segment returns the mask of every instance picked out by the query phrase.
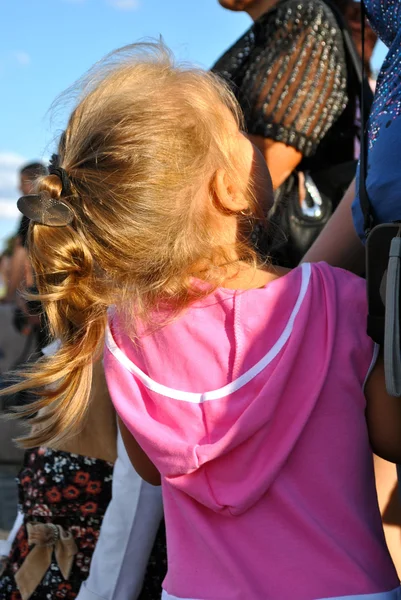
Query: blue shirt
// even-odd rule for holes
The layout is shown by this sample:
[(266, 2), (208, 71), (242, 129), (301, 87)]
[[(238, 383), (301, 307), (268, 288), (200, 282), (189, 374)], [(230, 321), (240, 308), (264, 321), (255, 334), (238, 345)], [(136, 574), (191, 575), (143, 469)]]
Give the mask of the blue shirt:
[[(380, 223), (401, 220), (401, 0), (364, 0), (370, 23), (381, 39), (388, 46), (389, 51), (379, 74), (374, 102), (368, 126), (368, 145), (367, 190), (377, 218)], [(352, 207), (353, 219), (358, 234), (364, 242), (363, 218), (359, 200), (359, 171), (357, 181), (357, 195)]]

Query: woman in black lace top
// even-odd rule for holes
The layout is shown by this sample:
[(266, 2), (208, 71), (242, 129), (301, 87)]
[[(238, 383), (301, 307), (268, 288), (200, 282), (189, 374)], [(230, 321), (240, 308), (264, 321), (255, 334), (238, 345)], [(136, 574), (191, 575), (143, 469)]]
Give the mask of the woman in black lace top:
[[(254, 24), (214, 65), (213, 70), (234, 84), (234, 89), (245, 115), (247, 130), (255, 144), (265, 156), (275, 188), (279, 187), (299, 164), (302, 169), (315, 170), (353, 159), (354, 147), (355, 95), (350, 93), (350, 84), (341, 33), (332, 11), (323, 0), (219, 0), (220, 4), (227, 9), (245, 11), (254, 19)], [(347, 5), (347, 0), (338, 0), (338, 4)]]

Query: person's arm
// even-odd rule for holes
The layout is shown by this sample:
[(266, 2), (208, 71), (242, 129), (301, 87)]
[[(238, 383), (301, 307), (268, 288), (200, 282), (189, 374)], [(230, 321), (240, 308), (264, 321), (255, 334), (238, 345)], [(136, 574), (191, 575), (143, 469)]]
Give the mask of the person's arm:
[(347, 100), (346, 87), (347, 69), (342, 50), (342, 37), (331, 11), (324, 3), (287, 3), (278, 4), (276, 18), (267, 19), (264, 25), (263, 37), (264, 45), (260, 42), (258, 61), (251, 64), (239, 91), (240, 102), (244, 111), (249, 137), (261, 151), (265, 158), (270, 171), (274, 187), (278, 188), (298, 165), (303, 157), (313, 156), (329, 129), (342, 113)]
[(354, 180), (345, 195), (338, 207), (322, 232), (304, 257), (302, 262), (317, 262), (324, 261), (333, 266), (343, 268), (359, 275), (363, 274), (365, 266), (365, 249), (356, 232), (353, 222), (351, 208), (355, 195), (355, 180)]
[(365, 387), (365, 394), (367, 403), (366, 416), (370, 440), (373, 452), (380, 457), (390, 462), (401, 464), (401, 403), (399, 398), (394, 398), (387, 393), (385, 383), (383, 355), (379, 355), (377, 362), (370, 375)]
[(131, 463), (135, 470), (144, 480), (152, 485), (157, 486), (161, 485), (161, 478), (159, 472), (132, 435), (120, 418), (118, 422), (125, 448), (130, 459)]
[(21, 244), (17, 244), (12, 255), (10, 263), (10, 268), (9, 272), (10, 274), (8, 283), (6, 296), (4, 300), (6, 302), (15, 302), (17, 291), (21, 288), (25, 281), (25, 277), (27, 256), (27, 251)]

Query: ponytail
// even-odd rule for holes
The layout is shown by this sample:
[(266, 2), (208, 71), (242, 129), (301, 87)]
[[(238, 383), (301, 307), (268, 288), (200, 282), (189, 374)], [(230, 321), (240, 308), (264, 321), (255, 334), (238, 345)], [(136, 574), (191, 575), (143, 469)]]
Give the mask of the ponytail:
[[(42, 358), (18, 373), (19, 382), (6, 390), (7, 395), (30, 389), (39, 399), (27, 406), (15, 408), (15, 412), (22, 417), (31, 416), (48, 407), (30, 421), (35, 425), (31, 434), (18, 440), (24, 447), (58, 444), (76, 433), (81, 426), (88, 408), (92, 377), (92, 365), (101, 356), (107, 313), (107, 305), (101, 292), (103, 286), (96, 283), (96, 268), (82, 233), (72, 226), (53, 228), (32, 223), (30, 227), (28, 247), (35, 250), (31, 254), (39, 295), (25, 295), (29, 299), (40, 299), (46, 315), (50, 338), (60, 340), (60, 348), (54, 355)], [(38, 196), (44, 194), (56, 200), (62, 195), (61, 180), (53, 174), (42, 178), (38, 185)]]

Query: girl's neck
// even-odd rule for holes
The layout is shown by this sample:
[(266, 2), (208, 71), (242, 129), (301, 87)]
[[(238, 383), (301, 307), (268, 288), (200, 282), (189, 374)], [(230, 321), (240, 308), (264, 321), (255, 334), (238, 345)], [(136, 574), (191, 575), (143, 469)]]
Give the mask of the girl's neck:
[(244, 290), (261, 288), (268, 284), (272, 281), (281, 277), (289, 272), (289, 269), (281, 268), (283, 267), (270, 266), (263, 268), (255, 268), (254, 266), (244, 263), (238, 263), (238, 267), (234, 270), (232, 275), (228, 275), (224, 282), (223, 287), (235, 290)]
[(279, 0), (255, 0), (249, 7), (244, 10), (247, 12), (254, 22), (261, 17), (265, 13), (272, 8), (277, 4)]

